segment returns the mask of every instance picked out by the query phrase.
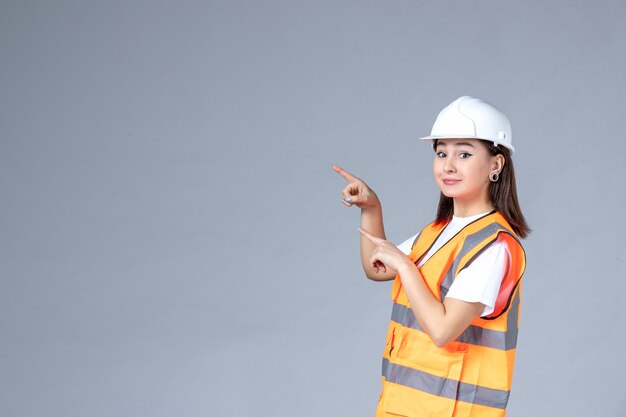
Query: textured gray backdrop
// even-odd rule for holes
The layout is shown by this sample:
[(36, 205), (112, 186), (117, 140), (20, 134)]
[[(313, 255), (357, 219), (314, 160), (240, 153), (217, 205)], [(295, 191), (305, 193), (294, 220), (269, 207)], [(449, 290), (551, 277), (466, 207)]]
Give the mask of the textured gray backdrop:
[(624, 193), (626, 61), (626, 1), (119, 1), (0, 1), (0, 415), (8, 417), (161, 416), (373, 416), (380, 386), (380, 358), (390, 311), (389, 284), (369, 282), (360, 269), (358, 246), (359, 211), (339, 204), (344, 181), (330, 169), (335, 162), (368, 181), (382, 199), (388, 237), (398, 243), (414, 233), (434, 216), (437, 194), (431, 173), (431, 150), (415, 138), (428, 132), (439, 109), (463, 93), (480, 97), (501, 106), (513, 122), (520, 200), (534, 232), (525, 244), (528, 257), (518, 358), (509, 409), (509, 416), (622, 416), (626, 413), (624, 337)]

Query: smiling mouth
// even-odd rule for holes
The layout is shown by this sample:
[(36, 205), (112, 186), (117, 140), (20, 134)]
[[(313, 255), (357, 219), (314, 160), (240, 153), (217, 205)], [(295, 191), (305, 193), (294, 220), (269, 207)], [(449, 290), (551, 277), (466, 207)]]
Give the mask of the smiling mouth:
[(447, 185), (452, 185), (457, 183), (461, 181), (460, 180), (448, 179), (443, 179), (442, 182)]

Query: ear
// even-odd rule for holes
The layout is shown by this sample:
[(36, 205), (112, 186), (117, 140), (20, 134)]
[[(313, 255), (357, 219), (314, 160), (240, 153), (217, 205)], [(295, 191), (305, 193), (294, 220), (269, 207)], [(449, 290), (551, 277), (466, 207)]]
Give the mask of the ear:
[(495, 155), (492, 159), (492, 171), (500, 173), (502, 170), (505, 164), (505, 159), (503, 155), (501, 154), (497, 154), (499, 155)]

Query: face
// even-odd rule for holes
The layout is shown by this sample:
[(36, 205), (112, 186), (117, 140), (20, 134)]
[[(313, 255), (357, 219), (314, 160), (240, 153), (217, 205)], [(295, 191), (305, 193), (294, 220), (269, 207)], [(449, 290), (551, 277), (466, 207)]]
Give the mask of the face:
[(489, 201), (489, 175), (493, 172), (500, 172), (504, 162), (502, 155), (491, 156), (482, 141), (477, 139), (438, 139), (433, 166), (433, 173), (438, 186), (444, 195), (459, 201), (471, 202), (476, 201)]

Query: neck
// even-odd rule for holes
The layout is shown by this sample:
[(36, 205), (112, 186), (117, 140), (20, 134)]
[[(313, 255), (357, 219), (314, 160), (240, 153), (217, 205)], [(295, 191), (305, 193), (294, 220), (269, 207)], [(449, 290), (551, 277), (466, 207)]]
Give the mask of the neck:
[(459, 217), (469, 217), (475, 215), (492, 211), (494, 207), (488, 199), (485, 200), (481, 199), (482, 200), (465, 201), (454, 199), (454, 216)]

